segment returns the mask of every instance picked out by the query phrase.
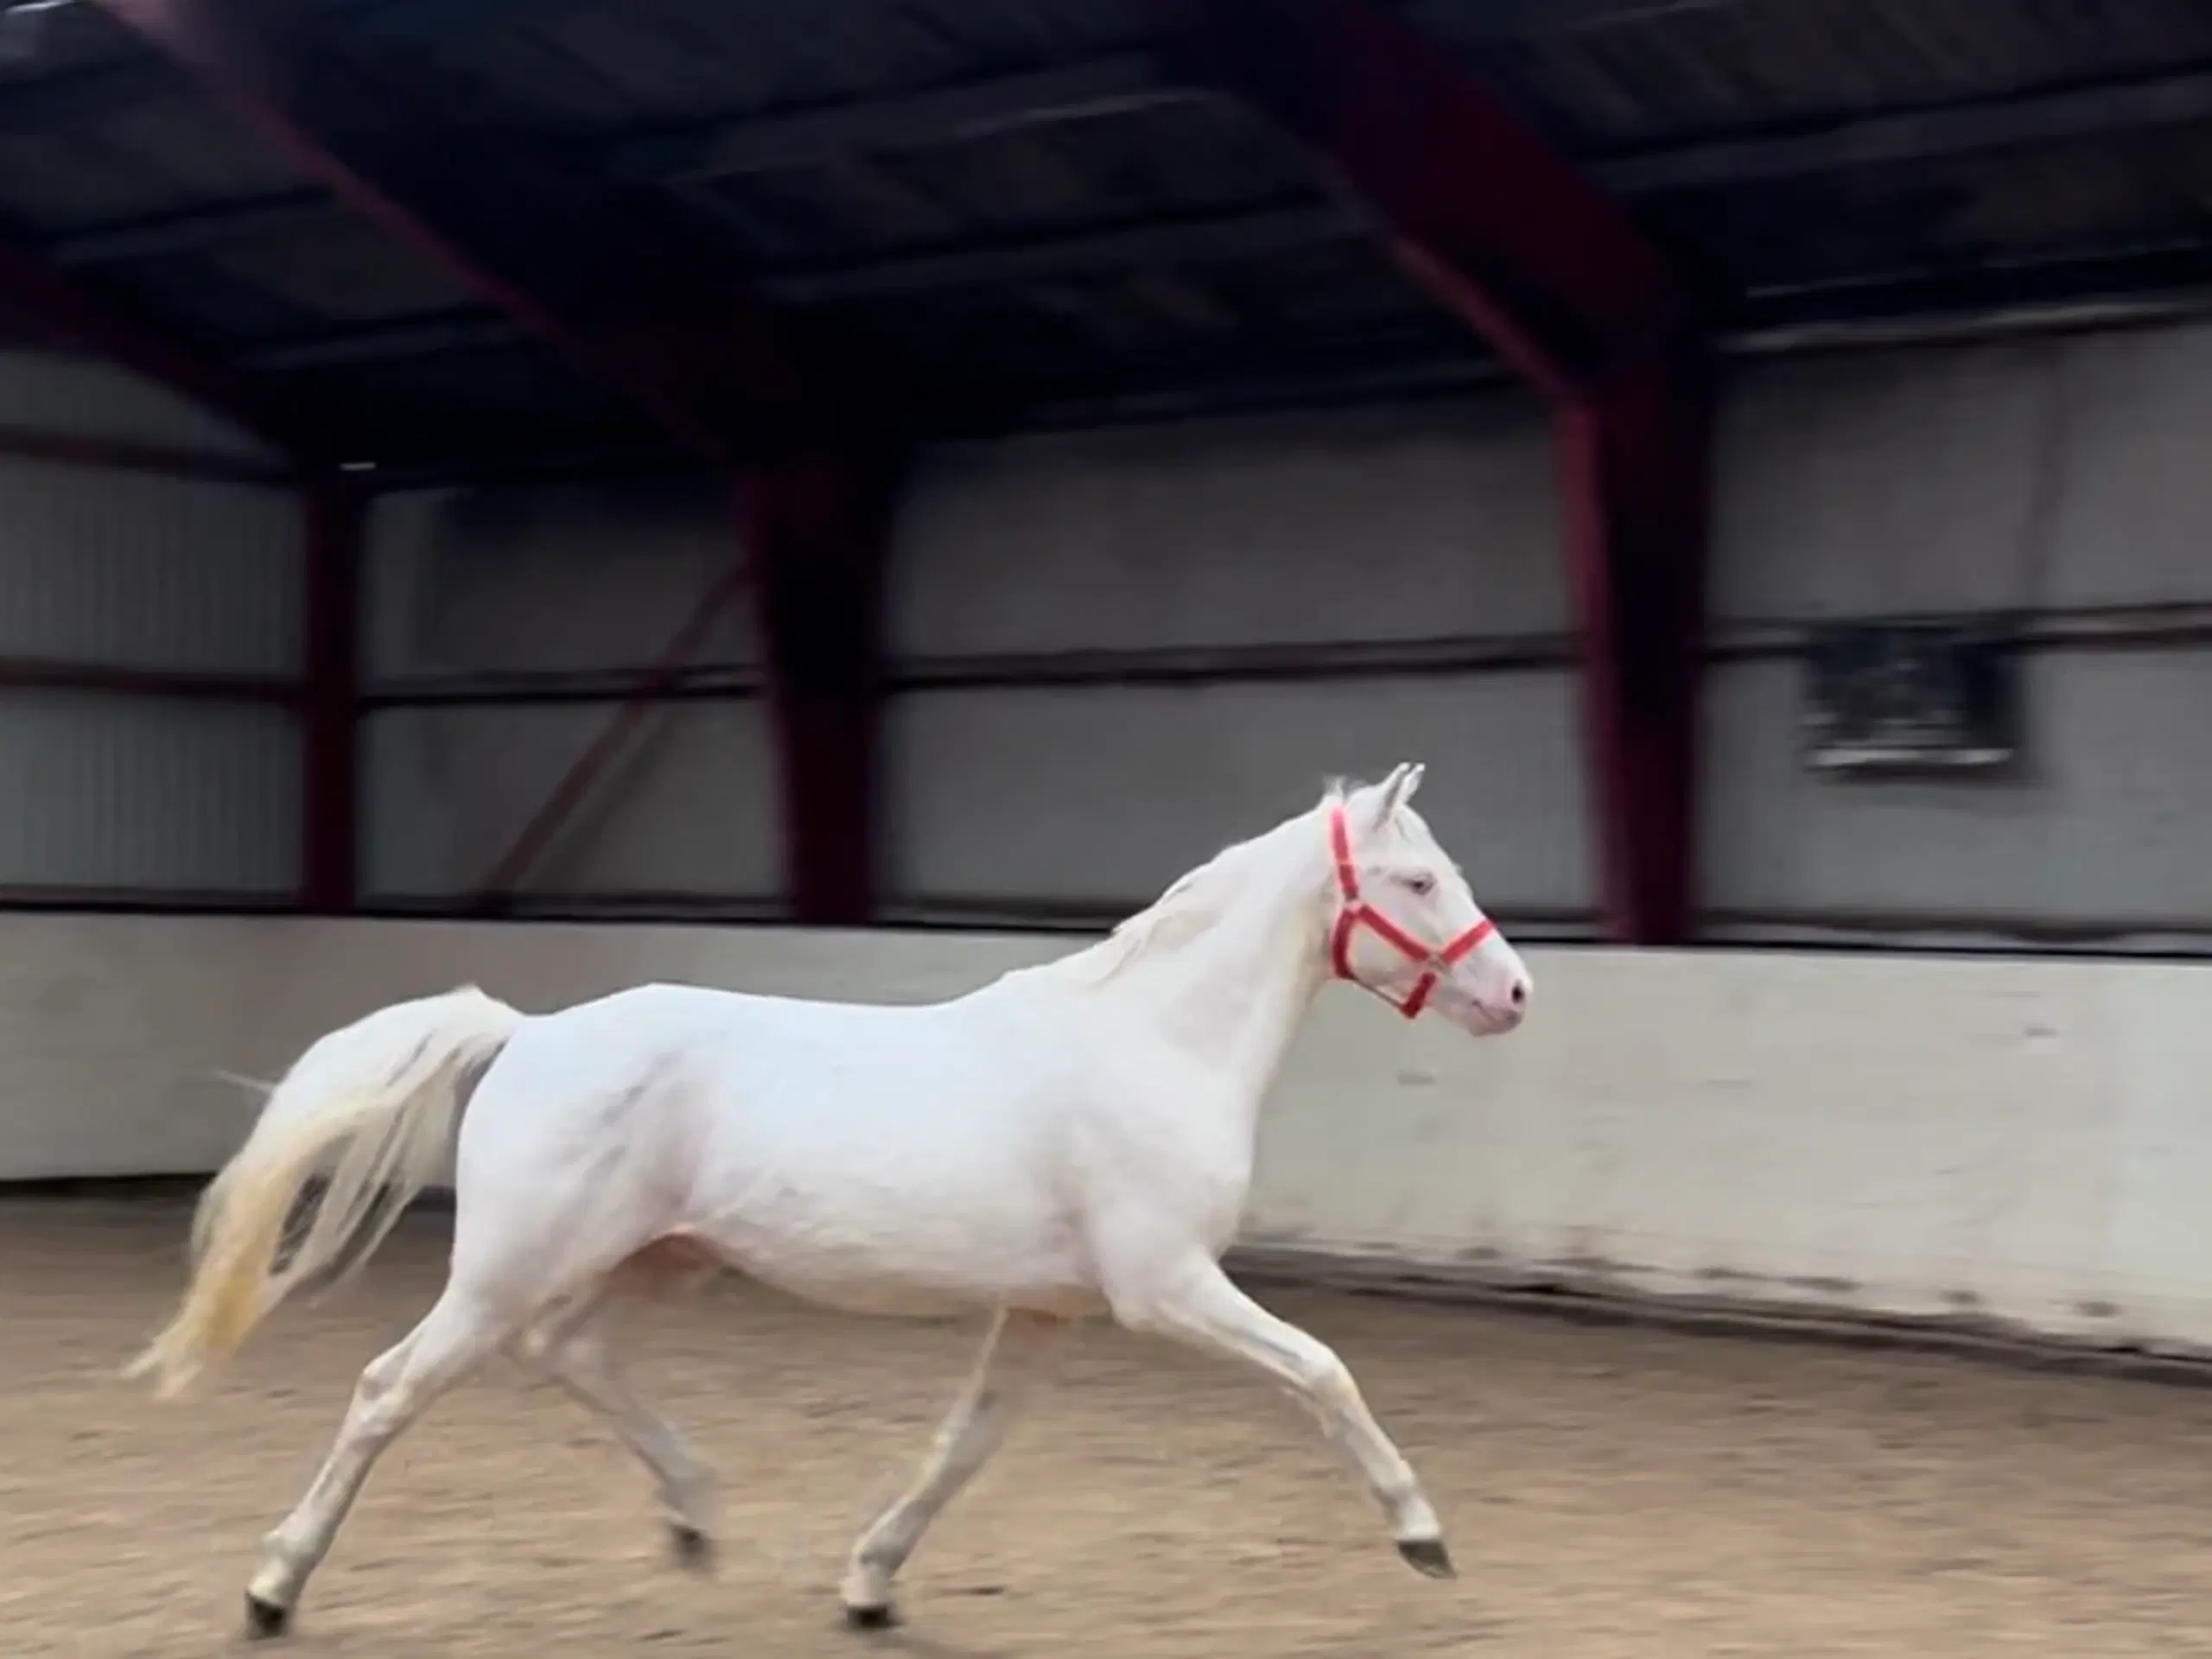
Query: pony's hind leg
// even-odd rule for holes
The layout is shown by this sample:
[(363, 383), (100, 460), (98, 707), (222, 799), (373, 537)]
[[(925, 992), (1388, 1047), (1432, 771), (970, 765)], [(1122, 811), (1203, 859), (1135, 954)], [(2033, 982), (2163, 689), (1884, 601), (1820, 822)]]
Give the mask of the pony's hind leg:
[(438, 1301), (409, 1335), (365, 1368), (335, 1440), (303, 1497), (264, 1541), (261, 1565), (251, 1581), (246, 1598), (250, 1634), (266, 1637), (283, 1631), (308, 1579), (324, 1557), (379, 1455), (432, 1402), (500, 1346), (509, 1330), (491, 1307), (449, 1283)]
[(853, 1548), (840, 1591), (848, 1621), (859, 1628), (880, 1628), (893, 1623), (893, 1581), (937, 1516), (1002, 1444), (1010, 1419), (1041, 1377), (1046, 1359), (1056, 1350), (1065, 1323), (1050, 1317), (1001, 1309), (956, 1402), (938, 1429), (931, 1452), (913, 1484), (875, 1520)]
[(612, 1341), (612, 1314), (620, 1295), (616, 1284), (608, 1284), (569, 1317), (532, 1332), (526, 1342), (528, 1356), (546, 1376), (586, 1408), (606, 1418), (615, 1433), (651, 1472), (664, 1508), (677, 1560), (687, 1567), (703, 1567), (711, 1562), (718, 1528), (715, 1483), (710, 1472), (698, 1462), (676, 1428), (631, 1393)]

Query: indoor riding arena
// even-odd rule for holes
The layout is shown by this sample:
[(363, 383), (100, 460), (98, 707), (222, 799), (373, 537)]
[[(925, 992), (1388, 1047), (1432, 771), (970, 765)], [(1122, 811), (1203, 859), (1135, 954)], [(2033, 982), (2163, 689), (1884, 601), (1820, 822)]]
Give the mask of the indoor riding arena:
[[(1320, 987), (1266, 1095), (1232, 1274), (1341, 1358), (1440, 1516), (1457, 1577), (1410, 1573), (1360, 1478), (1256, 1367), (1092, 1324), (899, 1577), (897, 1624), (849, 1629), (839, 1590), (854, 1540), (917, 1477), (988, 1322), (864, 1319), (724, 1275), (620, 1311), (627, 1370), (720, 1483), (714, 1549), (679, 1560), (639, 1457), (521, 1353), (501, 1352), (396, 1439), (270, 1651), (349, 1656), (886, 1652), (934, 1659), (1719, 1656), (2212, 1656), (2203, 1562), (2212, 1471), (2212, 14), (2171, 0), (0, 0), (0, 1599), (9, 1654), (161, 1659), (239, 1651), (261, 1541), (306, 1498), (362, 1375), (439, 1297), (452, 1205), (435, 1190), (353, 1281), (294, 1299), (181, 1400), (124, 1374), (184, 1292), (194, 1202), (309, 1043), (379, 1008), (471, 983), (532, 1015), (656, 981), (850, 1003), (937, 1002), (1086, 944), (1221, 852), (1418, 761), (1421, 817), (1529, 969), (1525, 1020), (1476, 1041), (1446, 995), (1414, 1020), (1328, 978), (1334, 925), (1416, 897), (1319, 842), (1277, 978)], [(1170, 1003), (1137, 1046), (1209, 1078), (1205, 1004)], [(1408, 963), (1450, 990), (1447, 940), (1401, 926)]]

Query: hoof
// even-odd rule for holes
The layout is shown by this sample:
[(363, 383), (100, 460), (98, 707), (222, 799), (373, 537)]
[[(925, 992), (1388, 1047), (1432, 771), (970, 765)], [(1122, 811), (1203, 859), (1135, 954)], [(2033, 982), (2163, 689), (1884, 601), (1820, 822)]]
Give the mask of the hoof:
[(849, 1628), (858, 1630), (881, 1630), (893, 1628), (899, 1621), (893, 1604), (884, 1603), (872, 1605), (846, 1605), (844, 1611), (845, 1622)]
[(701, 1529), (686, 1524), (672, 1523), (670, 1528), (671, 1548), (677, 1564), (687, 1571), (703, 1572), (712, 1569), (715, 1554), (715, 1541)]
[(288, 1631), (292, 1611), (248, 1592), (245, 1597), (246, 1621), (246, 1634), (250, 1639), (259, 1640), (281, 1637)]
[(1456, 1572), (1443, 1541), (1439, 1539), (1399, 1540), (1397, 1548), (1406, 1562), (1423, 1575), (1436, 1579), (1456, 1578)]

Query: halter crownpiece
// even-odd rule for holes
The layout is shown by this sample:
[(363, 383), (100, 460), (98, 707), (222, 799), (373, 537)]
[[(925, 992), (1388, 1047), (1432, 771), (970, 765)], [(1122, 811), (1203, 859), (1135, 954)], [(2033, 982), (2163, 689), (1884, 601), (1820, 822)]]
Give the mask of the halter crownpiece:
[[(1484, 916), (1440, 948), (1431, 949), (1361, 897), (1344, 807), (1340, 803), (1331, 808), (1328, 833), (1341, 904), (1330, 935), (1330, 959), (1333, 974), (1380, 997), (1409, 1020), (1418, 1016), (1441, 977), (1497, 931), (1495, 923)], [(1355, 931), (1363, 926), (1423, 969), (1420, 977), (1402, 1002), (1360, 978), (1351, 969), (1350, 948)]]

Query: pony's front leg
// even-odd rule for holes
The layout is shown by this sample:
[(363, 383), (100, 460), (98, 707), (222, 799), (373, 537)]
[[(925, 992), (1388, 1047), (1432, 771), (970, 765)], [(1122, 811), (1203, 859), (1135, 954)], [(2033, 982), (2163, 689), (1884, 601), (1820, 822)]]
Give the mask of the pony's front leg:
[(1318, 1418), (1329, 1440), (1350, 1459), (1385, 1512), (1402, 1559), (1428, 1577), (1455, 1576), (1439, 1522), (1410, 1465), (1373, 1418), (1349, 1369), (1329, 1346), (1261, 1306), (1236, 1287), (1213, 1260), (1203, 1258), (1157, 1281), (1119, 1287), (1111, 1293), (1115, 1315), (1124, 1325), (1243, 1361), (1277, 1379)]
[(894, 1622), (892, 1582), (939, 1513), (988, 1461), (1003, 1440), (1009, 1421), (1045, 1370), (1043, 1362), (1057, 1347), (1064, 1321), (1001, 1308), (957, 1401), (942, 1423), (919, 1477), (866, 1531), (852, 1549), (840, 1592), (849, 1622), (861, 1628), (880, 1628)]

